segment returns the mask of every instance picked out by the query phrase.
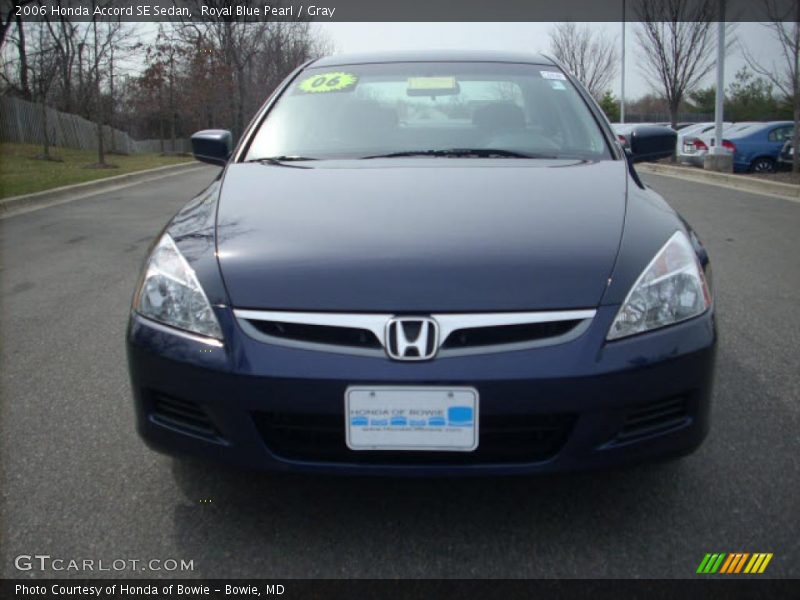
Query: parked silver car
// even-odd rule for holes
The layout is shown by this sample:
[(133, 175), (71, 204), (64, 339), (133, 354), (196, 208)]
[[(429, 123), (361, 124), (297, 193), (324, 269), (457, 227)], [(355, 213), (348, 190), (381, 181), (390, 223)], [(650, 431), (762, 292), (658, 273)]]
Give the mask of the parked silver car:
[[(684, 152), (683, 156), (679, 156), (679, 161), (685, 164), (689, 164), (702, 167), (704, 163), (705, 157), (708, 153), (710, 148), (714, 146), (715, 142), (715, 134), (713, 123), (710, 128), (703, 133), (695, 137), (692, 143), (693, 152)], [(760, 125), (756, 122), (740, 122), (736, 123), (729, 123), (723, 126), (723, 136), (728, 137), (734, 134), (740, 133), (754, 125)], [(683, 150), (685, 143), (680, 146)]]
[[(690, 125), (678, 131), (677, 145), (676, 148), (677, 161), (682, 164), (696, 164), (692, 161), (697, 157), (698, 149), (695, 145), (695, 140), (704, 134), (714, 131), (715, 122), (703, 122)], [(729, 127), (732, 123), (723, 121), (723, 127)]]

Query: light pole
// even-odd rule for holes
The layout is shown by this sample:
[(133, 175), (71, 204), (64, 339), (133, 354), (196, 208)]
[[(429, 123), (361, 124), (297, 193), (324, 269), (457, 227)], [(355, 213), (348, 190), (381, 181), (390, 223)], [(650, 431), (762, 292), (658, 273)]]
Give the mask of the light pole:
[(732, 172), (733, 155), (725, 150), (723, 144), (724, 78), (725, 46), (725, 0), (719, 0), (718, 28), (717, 41), (718, 45), (717, 52), (717, 75), (715, 99), (715, 125), (714, 144), (710, 152), (704, 159), (704, 168), (708, 170)]
[(714, 154), (721, 154), (725, 152), (722, 146), (723, 115), (724, 105), (724, 73), (725, 51), (725, 0), (719, 0), (717, 64), (717, 75), (715, 101), (715, 141)]
[(620, 122), (625, 124), (625, 46), (626, 22), (626, 12), (625, 10), (626, 0), (622, 0), (622, 37), (621, 66), (621, 85), (620, 108)]

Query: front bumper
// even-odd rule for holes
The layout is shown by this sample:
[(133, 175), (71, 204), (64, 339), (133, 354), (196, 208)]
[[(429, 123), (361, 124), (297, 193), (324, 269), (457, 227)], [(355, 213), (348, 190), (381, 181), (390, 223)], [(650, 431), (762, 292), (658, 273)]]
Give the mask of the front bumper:
[[(216, 309), (227, 340), (221, 349), (173, 333), (133, 314), (128, 331), (128, 356), (139, 432), (151, 447), (170, 453), (195, 455), (262, 469), (389, 475), (519, 474), (613, 466), (682, 455), (698, 447), (708, 431), (716, 336), (713, 309), (694, 319), (661, 330), (606, 344), (604, 338), (617, 307), (601, 307), (590, 328), (576, 340), (553, 346), (493, 354), (435, 359), (427, 362), (411, 363), (275, 346), (248, 338), (239, 328), (228, 309)], [(344, 393), (349, 385), (385, 385), (472, 386), (480, 393), (480, 444), (475, 453), (407, 453), (354, 452), (344, 443)]]
[(702, 167), (704, 166), (705, 157), (707, 152), (686, 153), (680, 152), (677, 155), (678, 163), (688, 165)]

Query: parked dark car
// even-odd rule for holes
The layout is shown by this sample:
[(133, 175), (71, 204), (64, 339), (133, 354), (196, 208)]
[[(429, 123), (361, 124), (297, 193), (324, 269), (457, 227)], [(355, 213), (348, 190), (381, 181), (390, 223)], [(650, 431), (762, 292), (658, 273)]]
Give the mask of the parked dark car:
[(657, 127), (665, 129), (668, 132), (674, 131), (667, 125), (650, 123), (611, 123), (612, 130), (617, 136), (618, 140), (624, 149), (630, 149), (630, 136), (636, 131), (646, 127)]
[(671, 155), (676, 132), (644, 126), (631, 132), (629, 153), (622, 150), (600, 109), (583, 87), (554, 61), (542, 56), (473, 52), (340, 55), (309, 62), (290, 75), (268, 99), (234, 149), (228, 131), (202, 131), (192, 138), (197, 159), (224, 166), (216, 180), (183, 208), (158, 236), (136, 287), (126, 340), (139, 432), (154, 448), (265, 469), (374, 474), (516, 474), (617, 465), (684, 455), (699, 446), (708, 430), (716, 334), (708, 255), (689, 225), (638, 177), (632, 163)]

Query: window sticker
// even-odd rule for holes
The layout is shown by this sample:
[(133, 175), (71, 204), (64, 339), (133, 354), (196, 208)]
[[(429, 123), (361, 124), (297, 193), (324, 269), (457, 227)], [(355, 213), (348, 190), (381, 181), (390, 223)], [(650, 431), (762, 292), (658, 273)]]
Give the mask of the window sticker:
[(342, 91), (352, 91), (358, 81), (358, 77), (354, 74), (345, 72), (329, 72), (327, 73), (315, 74), (299, 82), (296, 89), (303, 93), (320, 93)]
[(546, 79), (551, 80), (566, 80), (566, 76), (562, 72), (550, 71), (540, 71), (541, 76)]
[(551, 82), (550, 80), (551, 87), (556, 90), (566, 90), (566, 87), (562, 81), (556, 80), (552, 80)]
[(456, 90), (458, 86), (455, 77), (445, 76), (439, 77), (410, 77), (407, 83), (409, 91), (451, 90)]

